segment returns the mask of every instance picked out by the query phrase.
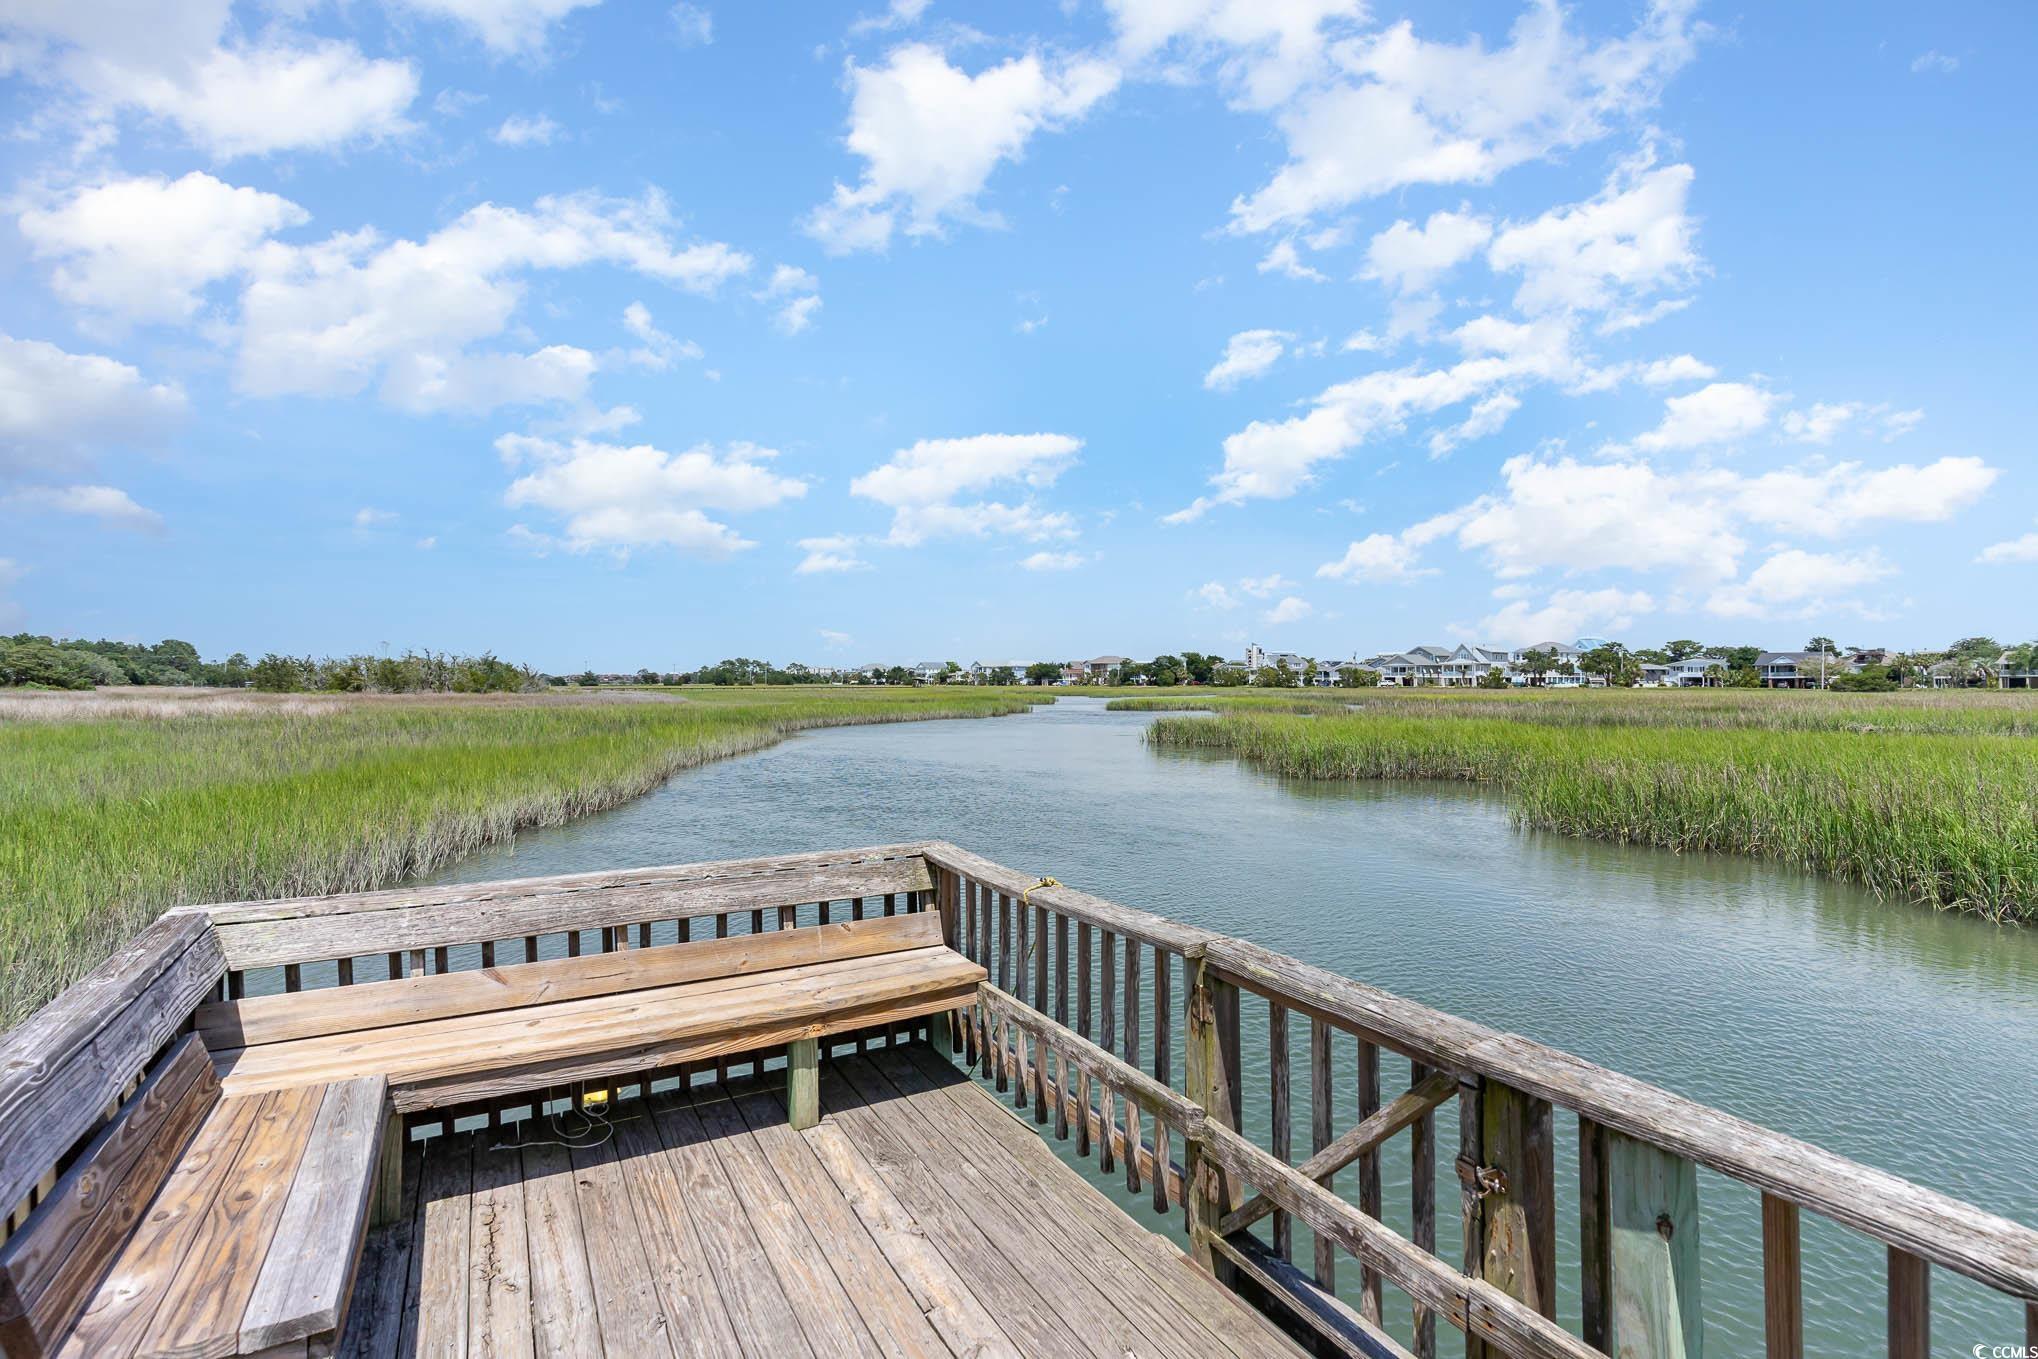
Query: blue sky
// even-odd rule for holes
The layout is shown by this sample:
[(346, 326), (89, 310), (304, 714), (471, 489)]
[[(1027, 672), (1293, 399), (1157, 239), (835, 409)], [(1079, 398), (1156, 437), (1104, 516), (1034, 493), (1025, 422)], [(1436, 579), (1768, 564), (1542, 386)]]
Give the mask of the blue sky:
[(615, 0), (192, 1), (152, 26), (112, 0), (29, 0), (1, 14), (0, 625), (65, 634), (189, 638), (205, 653), (484, 646), (543, 667), (682, 667), (734, 653), (819, 663), (1279, 647), (1327, 657), (1450, 638), (1510, 644), (1566, 637), (1927, 645), (1977, 631), (2022, 640), (2038, 565), (2038, 488), (2030, 428), (2034, 115), (2022, 79), (2038, 57), (2038, 14), (2022, 5), (1719, 8), (1685, 0), (1396, 8), (1338, 0), (1073, 0), (1063, 6), (630, 4)]

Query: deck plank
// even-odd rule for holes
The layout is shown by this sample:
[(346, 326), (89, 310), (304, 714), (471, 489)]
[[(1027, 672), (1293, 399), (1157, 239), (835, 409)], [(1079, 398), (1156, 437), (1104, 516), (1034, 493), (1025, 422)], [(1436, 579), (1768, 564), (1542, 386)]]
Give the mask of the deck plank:
[(1070, 1171), (1045, 1140), (928, 1047), (914, 1047), (900, 1052), (880, 1067), (899, 1084), (941, 1091), (969, 1123), (955, 1134), (961, 1143), (983, 1137), (1023, 1169), (1020, 1183), (1039, 1195), (1053, 1194), (1066, 1212), (1081, 1219), (1139, 1269), (1157, 1296), (1215, 1334), (1212, 1343), (1244, 1356), (1287, 1348), (1287, 1338), (1233, 1294), (1217, 1286), (1176, 1245), (1137, 1222), (1088, 1181)]
[(645, 1111), (616, 1121), (616, 1145), (653, 1281), (668, 1316), (675, 1320), (667, 1335), (679, 1355), (705, 1359), (741, 1353), (735, 1331), (712, 1272), (700, 1234), (692, 1220), (677, 1165), (660, 1140), (654, 1119)]
[(955, 1200), (942, 1172), (922, 1160), (917, 1139), (899, 1130), (886, 1111), (872, 1108), (844, 1073), (863, 1059), (849, 1057), (830, 1064), (822, 1071), (823, 1105), (927, 1236), (995, 1316), (1001, 1328), (1022, 1351), (1031, 1355), (1097, 1354), (1102, 1359), (1122, 1359), (1123, 1350), (1113, 1350), (1099, 1337), (1094, 1345), (1077, 1334), (1055, 1289), (1042, 1290), (1029, 1258), (1011, 1259), (976, 1217), (972, 1202)]
[(521, 1153), (524, 1176), (526, 1226), (531, 1266), (534, 1351), (543, 1359), (597, 1359), (604, 1354), (603, 1338), (584, 1242), (583, 1228), (570, 1158), (565, 1149), (555, 1144), (526, 1143)]
[(785, 1107), (754, 1081), (734, 1090), (734, 1106), (761, 1153), (804, 1218), (854, 1306), (885, 1355), (944, 1357), (952, 1350), (888, 1260), (802, 1136), (789, 1126)]
[(521, 1157), (516, 1147), (500, 1142), (492, 1129), (474, 1135), (473, 1185), (469, 1219), (468, 1280), (469, 1351), (507, 1359), (532, 1359), (535, 1354), (531, 1300), (531, 1274)]
[(625, 1178), (610, 1140), (601, 1140), (590, 1146), (577, 1146), (570, 1150), (588, 1262), (604, 1347), (614, 1353), (671, 1358), (674, 1349), (665, 1335), (669, 1326), (639, 1233)]
[(796, 1314), (772, 1268), (736, 1194), (709, 1143), (708, 1135), (689, 1104), (655, 1100), (658, 1129), (678, 1174), (693, 1223), (700, 1234), (718, 1290), (733, 1322), (741, 1352), (752, 1359), (774, 1359), (784, 1355), (814, 1355)]
[(984, 1155), (985, 1138), (956, 1115), (948, 1098), (930, 1086), (911, 1092), (885, 1074), (875, 1062), (865, 1059), (847, 1073), (868, 1099), (880, 1104), (900, 1134), (925, 1147), (946, 1148), (939, 1172), (1011, 1259), (1053, 1294), (1064, 1315), (1080, 1329), (1087, 1344), (1108, 1346), (1108, 1353), (1170, 1356), (1174, 1359), (1202, 1359), (1222, 1346), (1191, 1319), (1151, 1304), (1148, 1281), (1107, 1242), (1071, 1218), (1063, 1203), (1066, 1180), (1041, 1183), (1036, 1191), (1015, 1191), (1014, 1162), (1001, 1152)]
[(419, 1359), (464, 1359), (469, 1352), (469, 1258), (473, 1139), (454, 1135), (431, 1138), (425, 1143), (418, 1228), (422, 1264), (413, 1354)]
[(830, 1265), (831, 1244), (818, 1243), (802, 1219), (808, 1208), (795, 1203), (752, 1139), (744, 1121), (722, 1088), (696, 1094), (691, 1102), (726, 1175), (744, 1205), (749, 1221), (811, 1346), (821, 1355), (879, 1355), (853, 1301)]

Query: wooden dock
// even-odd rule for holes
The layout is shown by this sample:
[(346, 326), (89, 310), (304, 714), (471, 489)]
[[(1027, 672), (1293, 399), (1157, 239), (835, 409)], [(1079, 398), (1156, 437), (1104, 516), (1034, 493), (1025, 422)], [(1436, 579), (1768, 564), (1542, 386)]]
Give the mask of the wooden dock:
[[(1879, 1244), (1886, 1308), (1841, 1320), (1890, 1359), (1930, 1359), (1934, 1275), (1958, 1275), (1995, 1291), (2038, 1353), (2038, 1230), (1559, 1051), (1217, 933), (1107, 901), (933, 841), (715, 863), (174, 909), (0, 1043), (0, 1356), (827, 1355), (1201, 1356), (1299, 1353), (1434, 1359), (1450, 1327), (1473, 1359), (1697, 1359), (1707, 1348), (1699, 1247), (1707, 1212), (1759, 1213), (1765, 1358), (1803, 1359), (1808, 1305), (1799, 1220), (1810, 1213)], [(1759, 1206), (1700, 1202), (1700, 1168), (1759, 1191)], [(1575, 1243), (1577, 1322), (1558, 1320), (1560, 1236)], [(1555, 1163), (1558, 1117), (1576, 1120), (1576, 1168)]]
[(823, 1121), (802, 1133), (789, 1128), (781, 1087), (748, 1079), (620, 1108), (614, 1125), (587, 1135), (585, 1149), (545, 1144), (546, 1133), (493, 1128), (414, 1143), (404, 1216), (369, 1238), (344, 1354), (356, 1356), (747, 1355), (762, 1359), (847, 1356), (1200, 1356), (1301, 1354), (1277, 1329), (1070, 1169), (1036, 1133), (924, 1045), (835, 1061), (823, 1069)]

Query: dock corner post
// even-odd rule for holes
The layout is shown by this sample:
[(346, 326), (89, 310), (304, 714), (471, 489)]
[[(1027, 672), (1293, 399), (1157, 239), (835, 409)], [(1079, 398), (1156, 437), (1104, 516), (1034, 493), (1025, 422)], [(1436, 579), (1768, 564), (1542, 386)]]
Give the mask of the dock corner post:
[(402, 1215), (403, 1190), (402, 1175), (405, 1156), (406, 1129), (403, 1115), (392, 1108), (387, 1114), (379, 1150), (379, 1164), (371, 1211), (371, 1226), (381, 1226), (398, 1220)]
[(1703, 1353), (1700, 1283), (1700, 1220), (1695, 1166), (1690, 1161), (1607, 1128), (1603, 1132), (1606, 1196), (1608, 1353), (1632, 1354), (1639, 1359), (1684, 1359)]
[(1459, 1171), (1466, 1184), (1467, 1266), (1470, 1271), (1549, 1319), (1556, 1317), (1553, 1107), (1548, 1102), (1494, 1081), (1481, 1081), (1477, 1097), (1468, 1101), (1465, 1122), (1478, 1122), (1476, 1142), (1469, 1136)]
[(788, 1046), (787, 1064), (789, 1124), (795, 1130), (804, 1130), (815, 1126), (820, 1120), (818, 1073), (819, 1050), (816, 1038), (794, 1039)]
[[(1240, 1063), (1239, 994), (1236, 985), (1221, 978), (1200, 955), (1185, 958), (1190, 980), (1185, 1043), (1187, 1094), (1203, 1111), (1206, 1119), (1234, 1132), (1240, 1125)], [(1240, 1189), (1215, 1161), (1203, 1155), (1199, 1141), (1190, 1139), (1186, 1152), (1188, 1165), (1194, 1172), (1184, 1191), (1192, 1200), (1189, 1209), (1194, 1260), (1228, 1286), (1237, 1286), (1234, 1267), (1214, 1250), (1210, 1236), (1215, 1224), (1244, 1201)]]
[[(943, 942), (952, 950), (961, 951), (962, 942), (960, 932), (960, 877), (949, 869), (931, 866), (935, 882), (935, 906), (939, 914)], [(937, 1047), (946, 1047), (952, 1055), (963, 1051), (962, 1010), (941, 1013), (936, 1017)], [(940, 1033), (944, 1029), (947, 1042), (941, 1042)]]

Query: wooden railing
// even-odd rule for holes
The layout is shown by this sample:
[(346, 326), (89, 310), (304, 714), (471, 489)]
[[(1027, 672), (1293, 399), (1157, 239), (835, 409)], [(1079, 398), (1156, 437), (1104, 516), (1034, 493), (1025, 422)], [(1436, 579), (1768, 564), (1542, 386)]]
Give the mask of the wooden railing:
[[(2038, 1347), (2038, 1231), (1522, 1037), (1492, 1030), (1262, 948), (1018, 873), (945, 843), (923, 846), (951, 944), (987, 967), (993, 983), (952, 1031), (954, 1051), (1106, 1171), (1122, 1163), (1131, 1190), (1150, 1184), (1154, 1203), (1182, 1208), (1192, 1254), (1217, 1276), (1325, 1347), (1348, 1354), (1434, 1356), (1438, 1317), (1466, 1334), (1468, 1355), (1684, 1356), (1702, 1352), (1697, 1171), (1702, 1167), (1760, 1191), (1765, 1353), (1787, 1359), (1804, 1354), (1799, 1214), (1807, 1209), (1887, 1247), (1886, 1340), (1890, 1359), (1924, 1359), (1930, 1352), (1930, 1274), (1937, 1266), (2020, 1301), (2028, 1346)], [(1556, 1111), (1577, 1117), (1576, 1247), (1580, 1334), (1558, 1327)], [(1456, 1103), (1459, 1262), (1437, 1256), (1437, 1124)], [(1383, 1155), (1395, 1141), (1407, 1143), (1409, 1234), (1383, 1224)], [(1296, 1149), (1296, 1042), (1306, 1055), (1309, 1154)], [(1387, 1335), (1385, 1293), (1391, 1286), (1410, 1306), (1409, 1349)], [(1382, 1052), (1407, 1059), (1409, 1087), (1383, 1098)], [(1341, 1300), (1336, 1284), (1341, 1255), (1357, 1264), (1356, 1305)], [(1294, 1262), (1296, 1223), (1314, 1239), (1308, 1270)], [(1240, 1022), (1245, 1007), (1264, 1006), (1265, 1024)], [(1240, 1130), (1266, 1128), (1264, 1146)]]

